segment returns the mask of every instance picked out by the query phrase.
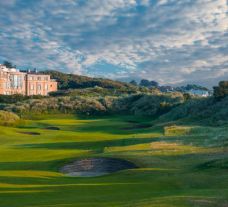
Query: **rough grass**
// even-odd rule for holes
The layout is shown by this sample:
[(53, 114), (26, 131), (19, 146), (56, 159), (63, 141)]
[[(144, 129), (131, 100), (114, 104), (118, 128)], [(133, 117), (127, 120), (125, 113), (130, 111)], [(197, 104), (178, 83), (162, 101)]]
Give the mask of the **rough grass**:
[[(153, 125), (153, 120), (143, 117), (120, 116), (106, 117), (93, 117), (89, 119), (82, 118), (71, 115), (46, 115), (37, 117), (36, 120), (27, 120), (17, 127), (0, 126), (0, 207), (48, 207), (52, 206), (71, 207), (162, 207), (223, 207), (227, 206), (228, 198), (228, 183), (227, 164), (228, 156), (226, 143), (228, 131), (228, 127), (208, 127), (187, 125), (181, 126), (177, 125), (173, 128), (164, 128), (165, 124)], [(89, 178), (68, 177), (58, 172), (60, 167), (76, 158), (84, 158), (87, 157), (112, 157), (123, 158), (137, 164), (138, 169), (126, 170), (101, 177)], [(132, 128), (136, 124), (151, 124), (151, 128)], [(36, 136), (20, 133), (23, 132), (36, 132), (41, 134)], [(61, 130), (46, 130), (45, 127), (57, 127)], [(163, 132), (168, 129), (167, 134)]]
[(164, 127), (164, 134), (167, 136), (175, 136), (182, 135), (186, 135), (190, 134), (191, 128), (192, 127), (183, 126), (171, 125), (173, 126), (168, 126)]

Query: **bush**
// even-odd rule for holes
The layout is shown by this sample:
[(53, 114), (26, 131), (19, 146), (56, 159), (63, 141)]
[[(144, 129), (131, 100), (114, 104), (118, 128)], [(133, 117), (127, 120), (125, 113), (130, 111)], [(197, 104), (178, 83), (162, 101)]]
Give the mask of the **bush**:
[(19, 116), (11, 112), (5, 111), (0, 110), (0, 125), (9, 126), (16, 125), (19, 121), (20, 120)]
[(228, 81), (221, 81), (219, 84), (219, 86), (214, 87), (214, 97), (218, 99), (224, 98), (224, 97), (228, 95)]

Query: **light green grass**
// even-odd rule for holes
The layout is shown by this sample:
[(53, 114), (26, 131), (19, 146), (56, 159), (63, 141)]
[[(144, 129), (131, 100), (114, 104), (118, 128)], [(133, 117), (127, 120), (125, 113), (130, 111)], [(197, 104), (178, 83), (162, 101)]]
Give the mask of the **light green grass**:
[[(227, 146), (220, 140), (221, 136), (225, 137), (228, 133), (228, 127), (209, 127), (185, 125), (176, 127), (171, 133), (164, 134), (165, 122), (153, 126), (154, 121), (150, 118), (125, 116), (99, 117), (92, 117), (88, 119), (71, 115), (59, 115), (42, 115), (33, 120), (26, 120), (16, 128), (0, 126), (0, 207), (48, 207), (52, 206), (67, 207), (168, 207), (215, 207), (226, 206), (228, 202), (228, 180), (227, 165), (228, 161)], [(101, 177), (87, 178), (68, 177), (58, 172), (59, 168), (65, 164), (77, 158), (91, 157), (93, 156), (124, 158), (135, 163), (139, 168), (131, 170), (126, 170)], [(133, 128), (139, 124), (151, 124), (150, 128)], [(46, 130), (46, 126), (56, 126), (61, 130)], [(41, 134), (35, 135), (22, 134), (25, 132), (34, 132)]]

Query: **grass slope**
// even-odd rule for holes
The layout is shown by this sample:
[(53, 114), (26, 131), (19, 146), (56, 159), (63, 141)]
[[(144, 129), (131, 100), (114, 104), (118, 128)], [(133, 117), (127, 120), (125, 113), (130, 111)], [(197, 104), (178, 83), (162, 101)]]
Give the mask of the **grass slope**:
[[(0, 126), (0, 207), (49, 207), (53, 206), (62, 207), (131, 207), (186, 207), (191, 206), (214, 207), (224, 207), (228, 205), (228, 163), (227, 142), (228, 127), (212, 127), (187, 125), (183, 126), (163, 127), (167, 124), (153, 125), (154, 121), (144, 117), (123, 116), (101, 117), (87, 119), (70, 115), (39, 116), (34, 120), (26, 120), (21, 126), (15, 127)], [(140, 168), (132, 170), (127, 170), (100, 177), (88, 178), (67, 177), (57, 171), (64, 164), (76, 158), (93, 157), (97, 156), (124, 158), (137, 164)], [(51, 126), (57, 127), (61, 130), (46, 130)], [(36, 131), (37, 135), (25, 134)]]

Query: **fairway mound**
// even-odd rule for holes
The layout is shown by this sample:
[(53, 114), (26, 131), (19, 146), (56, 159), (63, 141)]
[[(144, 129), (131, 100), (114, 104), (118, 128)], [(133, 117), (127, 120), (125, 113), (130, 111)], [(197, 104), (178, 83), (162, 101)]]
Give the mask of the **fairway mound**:
[(44, 128), (46, 130), (60, 130), (60, 128), (59, 127), (52, 126)]
[(40, 135), (40, 133), (36, 132), (17, 132), (21, 134), (32, 135)]
[(65, 165), (65, 166), (60, 169), (60, 172), (69, 176), (90, 177), (92, 177), (104, 175), (127, 169), (133, 169), (138, 167), (135, 164), (128, 161), (122, 159), (110, 158), (89, 158), (85, 159), (77, 160), (70, 164)]

